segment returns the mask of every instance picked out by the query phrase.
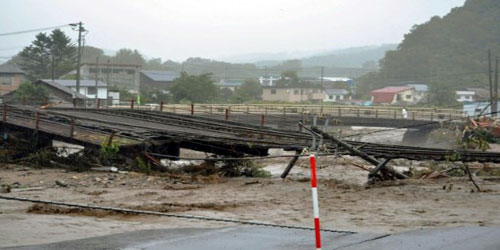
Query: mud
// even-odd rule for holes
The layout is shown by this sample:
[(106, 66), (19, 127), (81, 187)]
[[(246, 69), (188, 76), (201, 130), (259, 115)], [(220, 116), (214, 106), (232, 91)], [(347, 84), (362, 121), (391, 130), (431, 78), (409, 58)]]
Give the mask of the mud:
[[(245, 203), (216, 203), (212, 202), (202, 203), (179, 203), (175, 202), (175, 203), (148, 204), (135, 206), (119, 206), (122, 208), (147, 211), (168, 213), (173, 212), (182, 212), (196, 210), (206, 210), (223, 211), (229, 208), (233, 208), (251, 204), (247, 202)], [(136, 216), (141, 216), (135, 213), (102, 210), (96, 209), (82, 208), (68, 207), (56, 205), (44, 204), (32, 204), (26, 211), (27, 213), (40, 214), (58, 214), (67, 215), (69, 214), (74, 215), (91, 216), (100, 217), (121, 215)], [(160, 197), (156, 200), (162, 200), (166, 197)], [(142, 195), (141, 193), (136, 196)]]
[[(148, 175), (132, 172), (125, 173), (75, 172), (58, 169), (31, 169), (24, 166), (0, 166), (0, 184), (16, 185), (8, 195), (38, 199), (172, 213), (258, 221), (301, 226), (312, 226), (312, 210), (309, 171), (307, 159), (300, 159), (286, 180), (278, 178), (290, 159), (277, 158), (259, 161), (271, 174), (271, 178), (230, 178), (218, 176), (200, 177), (158, 174)], [(452, 177), (437, 179), (423, 179), (385, 182), (366, 189), (367, 171), (358, 167), (371, 168), (369, 164), (357, 158), (345, 156), (341, 158), (323, 157), (318, 160), (318, 189), (322, 227), (363, 232), (392, 233), (424, 228), (467, 226), (481, 226), (500, 225), (500, 183), (496, 177), (474, 177), (485, 192), (470, 192), (475, 190), (465, 177)], [(153, 216), (118, 214), (111, 212), (69, 208), (0, 200), (0, 246), (11, 246), (44, 243), (146, 229), (194, 227), (223, 227), (229, 224)], [(403, 167), (415, 166), (421, 167), (431, 163), (395, 160), (394, 164)], [(68, 187), (57, 186), (56, 181), (64, 182)], [(490, 168), (498, 167), (490, 164)]]
[(40, 214), (50, 214), (69, 215), (73, 215), (90, 216), (100, 218), (109, 216), (126, 215), (136, 215), (134, 214), (120, 213), (112, 211), (89, 209), (70, 207), (66, 207), (53, 205), (41, 204), (32, 204), (26, 211), (27, 213)]

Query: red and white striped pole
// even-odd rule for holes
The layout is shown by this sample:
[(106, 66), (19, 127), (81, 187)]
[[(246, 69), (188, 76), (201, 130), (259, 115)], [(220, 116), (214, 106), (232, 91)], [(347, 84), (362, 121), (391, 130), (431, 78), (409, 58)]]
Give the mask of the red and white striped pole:
[(319, 207), (318, 198), (317, 187), (316, 166), (316, 159), (314, 154), (310, 154), (310, 159), (311, 179), (312, 197), (313, 201), (314, 219), (315, 234), (316, 246), (316, 250), (321, 250), (320, 224), (319, 213)]

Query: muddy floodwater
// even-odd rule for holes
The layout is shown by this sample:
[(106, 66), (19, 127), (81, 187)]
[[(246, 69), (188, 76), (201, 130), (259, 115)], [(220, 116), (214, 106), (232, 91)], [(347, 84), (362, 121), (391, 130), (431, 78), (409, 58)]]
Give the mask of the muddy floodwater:
[[(312, 226), (312, 211), (308, 164), (306, 158), (300, 159), (286, 180), (282, 180), (279, 176), (288, 162), (289, 158), (276, 158), (258, 161), (272, 174), (270, 178), (229, 178), (217, 176), (189, 176), (174, 178), (160, 174), (147, 175), (133, 172), (112, 173), (108, 172), (74, 172), (58, 169), (33, 169), (17, 165), (1, 165), (0, 170), (1, 183), (15, 184), (10, 195), (30, 198), (174, 213), (258, 221), (289, 225)], [(489, 225), (500, 225), (500, 184), (496, 178), (477, 178), (479, 184), (485, 192), (480, 193), (472, 192), (473, 188), (466, 178), (460, 177), (392, 182), (366, 189), (367, 172), (353, 165), (371, 167), (367, 163), (355, 157), (319, 157), (319, 196), (322, 227), (363, 232), (392, 233), (424, 228)], [(150, 216), (127, 215), (108, 212), (72, 209), (12, 201), (0, 200), (0, 247), (44, 243), (146, 229), (191, 227), (204, 228), (229, 226), (225, 223)], [(406, 165), (420, 166), (428, 163), (406, 161)], [(182, 152), (183, 156), (203, 156), (192, 152)], [(288, 152), (273, 151), (272, 154), (283, 154)], [(57, 185), (56, 181), (65, 185)]]

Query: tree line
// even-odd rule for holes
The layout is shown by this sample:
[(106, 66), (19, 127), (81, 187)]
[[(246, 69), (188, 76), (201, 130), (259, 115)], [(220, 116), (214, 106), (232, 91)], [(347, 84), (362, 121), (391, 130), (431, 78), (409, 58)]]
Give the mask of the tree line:
[(487, 50), (491, 49), (495, 54), (500, 56), (500, 30), (499, 26), (500, 6), (500, 0), (467, 0), (462, 7), (455, 8), (447, 15), (441, 18), (437, 16), (432, 18), (427, 22), (413, 27), (409, 33), (405, 35), (402, 43), (394, 50), (386, 52), (385, 57), (379, 61), (380, 71), (369, 73), (359, 78), (358, 91), (360, 95), (367, 95), (370, 90), (397, 84), (404, 81), (414, 81), (425, 82), (430, 85), (428, 103), (436, 105), (447, 105), (455, 102), (455, 90), (471, 87), (488, 88), (488, 67)]

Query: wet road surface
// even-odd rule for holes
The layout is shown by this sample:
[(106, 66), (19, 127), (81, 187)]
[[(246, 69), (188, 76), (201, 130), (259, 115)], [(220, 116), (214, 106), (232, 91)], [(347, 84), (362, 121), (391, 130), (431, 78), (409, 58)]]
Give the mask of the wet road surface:
[[(313, 231), (295, 230), (277, 228), (245, 226), (210, 229), (183, 228), (179, 229), (148, 230), (68, 241), (39, 245), (15, 247), (2, 249), (124, 249), (132, 250), (141, 249), (179, 249), (196, 250), (203, 249), (207, 250), (236, 249), (246, 250), (263, 249), (315, 249)], [(445, 228), (420, 230), (391, 235), (362, 233), (356, 234), (347, 234), (322, 232), (323, 249), (405, 249), (409, 250), (416, 249), (454, 249), (458, 250), (467, 249), (500, 249), (500, 227), (461, 227), (459, 228)]]

